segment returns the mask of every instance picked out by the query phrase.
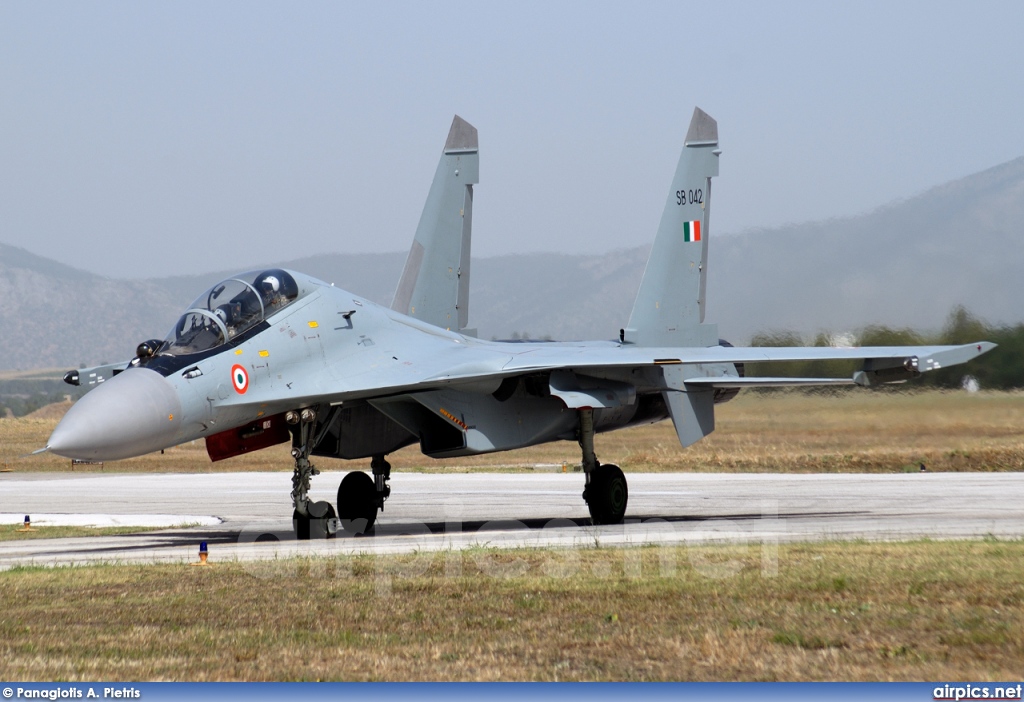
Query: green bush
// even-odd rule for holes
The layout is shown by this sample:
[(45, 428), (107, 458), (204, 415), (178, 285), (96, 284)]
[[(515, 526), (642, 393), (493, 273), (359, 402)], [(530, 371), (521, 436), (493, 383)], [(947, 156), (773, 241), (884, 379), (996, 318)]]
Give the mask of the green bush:
[[(961, 305), (951, 311), (941, 333), (930, 335), (907, 328), (895, 329), (879, 325), (872, 325), (859, 330), (852, 341), (858, 346), (897, 346), (934, 344), (957, 345), (988, 340), (997, 344), (997, 348), (964, 366), (958, 366), (927, 373), (905, 387), (960, 388), (968, 375), (977, 379), (982, 389), (1004, 390), (1024, 388), (1024, 324), (1009, 326), (992, 326), (975, 316)], [(856, 369), (855, 364), (833, 361), (821, 362), (763, 363), (748, 363), (746, 370), (749, 376), (807, 377), (849, 377)], [(783, 329), (755, 334), (749, 345), (765, 347), (801, 346), (806, 342), (795, 332)], [(822, 332), (811, 342), (813, 346), (833, 346), (834, 338), (830, 333)]]

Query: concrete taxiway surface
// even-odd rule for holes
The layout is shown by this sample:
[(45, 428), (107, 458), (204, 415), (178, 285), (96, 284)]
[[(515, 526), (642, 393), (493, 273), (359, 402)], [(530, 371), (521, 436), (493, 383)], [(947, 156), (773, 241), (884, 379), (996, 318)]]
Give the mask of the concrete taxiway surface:
[[(472, 547), (635, 545), (654, 543), (700, 543), (726, 541), (753, 543), (833, 539), (900, 540), (918, 538), (1024, 537), (1024, 473), (936, 473), (877, 475), (682, 474), (629, 474), (629, 505), (624, 526), (592, 527), (582, 498), (582, 473), (471, 474), (392, 474), (393, 493), (373, 535), (303, 542), (291, 539), (290, 472), (201, 474), (0, 474), (0, 511), (18, 522), (28, 513), (36, 525), (73, 521), (145, 525), (153, 516), (170, 517), (176, 528), (125, 536), (0, 542), (0, 569), (26, 564), (47, 565), (98, 562), (194, 562), (199, 541), (209, 542), (212, 560), (263, 560), (298, 555), (326, 556), (343, 553), (427, 552)], [(343, 473), (324, 473), (313, 479), (313, 499), (333, 501)]]

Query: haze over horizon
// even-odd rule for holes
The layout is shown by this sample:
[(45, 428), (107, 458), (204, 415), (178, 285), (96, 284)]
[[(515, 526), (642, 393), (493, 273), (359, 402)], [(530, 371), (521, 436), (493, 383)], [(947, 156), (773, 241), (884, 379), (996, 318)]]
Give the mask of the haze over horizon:
[(718, 119), (723, 151), (721, 176), (714, 182), (713, 235), (857, 215), (1024, 155), (1023, 95), (1007, 86), (1001, 67), (1021, 64), (1024, 5), (1003, 3), (962, 4), (921, 2), (821, 6), (798, 3), (644, 3), (627, 7), (609, 3), (524, 3), (506, 7), (458, 3), (368, 5), (241, 3), (206, 5), (111, 2), (97, 5), (4, 3), (0, 11), (0, 241), (85, 270), (118, 278), (188, 275), (328, 252), (407, 251), (453, 113), (480, 129), (482, 169), (474, 207), (474, 253), (480, 257), (539, 251), (596, 253), (648, 244), (653, 237), (694, 104)]

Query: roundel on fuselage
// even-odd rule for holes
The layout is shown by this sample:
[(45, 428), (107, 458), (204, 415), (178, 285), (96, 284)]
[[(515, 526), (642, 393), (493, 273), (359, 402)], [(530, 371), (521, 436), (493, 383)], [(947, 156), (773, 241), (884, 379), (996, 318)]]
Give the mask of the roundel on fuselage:
[(233, 386), (237, 393), (243, 394), (247, 391), (249, 383), (249, 377), (245, 368), (242, 365), (236, 364), (231, 369), (232, 382)]

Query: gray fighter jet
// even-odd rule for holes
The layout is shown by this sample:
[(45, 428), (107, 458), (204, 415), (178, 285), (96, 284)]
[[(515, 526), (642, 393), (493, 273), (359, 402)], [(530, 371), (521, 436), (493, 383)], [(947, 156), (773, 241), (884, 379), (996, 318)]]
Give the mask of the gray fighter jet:
[[(64, 416), (46, 446), (61, 456), (94, 461), (122, 460), (202, 438), (213, 461), (291, 441), (294, 460), (293, 519), (298, 537), (369, 531), (390, 494), (388, 454), (417, 442), (425, 456), (444, 458), (509, 450), (557, 440), (576, 440), (580, 444), (585, 482), (583, 496), (595, 524), (620, 523), (627, 508), (627, 481), (619, 467), (600, 463), (594, 452), (594, 433), (671, 419), (683, 447), (691, 445), (714, 430), (714, 405), (731, 400), (741, 388), (900, 382), (938, 368), (966, 362), (995, 346), (981, 341), (970, 345), (843, 348), (739, 348), (719, 339), (716, 325), (704, 322), (711, 184), (719, 165), (717, 122), (697, 108), (690, 124), (653, 247), (627, 327), (613, 341), (505, 342), (479, 340), (467, 327), (473, 185), (479, 181), (477, 129), (455, 117), (391, 309), (295, 271), (272, 269), (242, 273), (205, 290), (187, 309), (165, 339), (143, 342), (131, 363), (68, 373), (67, 382), (96, 385)], [(849, 378), (744, 377), (744, 363), (856, 359), (862, 368)], [(317, 474), (310, 458), (370, 459), (371, 473), (349, 472), (340, 483), (336, 507), (307, 497), (311, 478)]]

